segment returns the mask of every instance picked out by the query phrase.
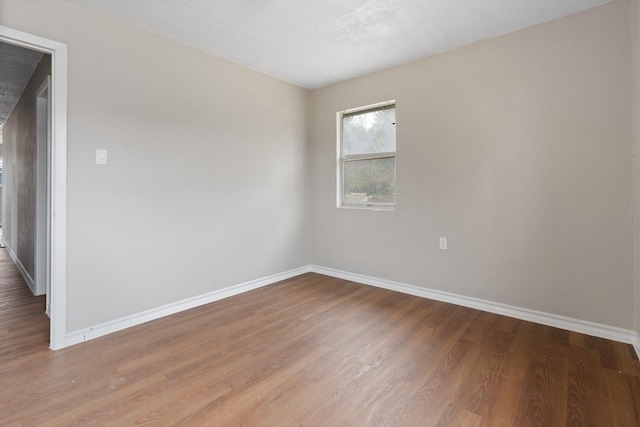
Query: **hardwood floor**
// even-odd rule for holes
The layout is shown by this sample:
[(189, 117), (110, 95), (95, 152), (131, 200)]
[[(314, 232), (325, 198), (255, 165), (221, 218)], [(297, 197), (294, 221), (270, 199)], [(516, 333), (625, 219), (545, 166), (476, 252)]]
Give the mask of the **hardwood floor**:
[(283, 426), (640, 426), (640, 366), (631, 346), (457, 306), (383, 290), (315, 274), (308, 274), (55, 352), (48, 350), (48, 322), (42, 297), (33, 297), (3, 250), (0, 256), (0, 424), (15, 426), (136, 425)]

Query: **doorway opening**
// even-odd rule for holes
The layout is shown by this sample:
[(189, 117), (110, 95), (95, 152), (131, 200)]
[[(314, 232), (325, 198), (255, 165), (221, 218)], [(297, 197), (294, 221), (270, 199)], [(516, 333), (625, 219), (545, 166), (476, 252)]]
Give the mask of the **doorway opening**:
[(36, 279), (36, 287), (47, 293), (47, 310), (50, 317), (50, 349), (58, 349), (66, 346), (66, 245), (67, 235), (66, 226), (67, 192), (66, 188), (67, 164), (67, 45), (6, 27), (0, 26), (0, 41), (51, 55), (51, 77), (38, 89), (36, 100), (38, 115), (38, 133), (43, 132), (43, 138), (38, 138), (37, 147), (41, 152), (37, 162), (44, 161), (44, 167), (36, 179), (45, 183), (37, 190), (45, 192), (36, 199), (43, 201), (36, 206), (36, 217), (40, 223), (36, 233), (37, 247), (45, 252), (39, 256), (48, 261), (40, 267), (40, 280)]

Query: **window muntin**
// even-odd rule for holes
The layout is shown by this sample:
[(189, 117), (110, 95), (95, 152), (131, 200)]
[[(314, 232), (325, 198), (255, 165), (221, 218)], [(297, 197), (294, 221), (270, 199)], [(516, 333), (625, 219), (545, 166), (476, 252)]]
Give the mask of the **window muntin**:
[(396, 200), (396, 161), (395, 102), (391, 101), (386, 103), (338, 113), (339, 119), (339, 172), (338, 205), (350, 207), (394, 208)]

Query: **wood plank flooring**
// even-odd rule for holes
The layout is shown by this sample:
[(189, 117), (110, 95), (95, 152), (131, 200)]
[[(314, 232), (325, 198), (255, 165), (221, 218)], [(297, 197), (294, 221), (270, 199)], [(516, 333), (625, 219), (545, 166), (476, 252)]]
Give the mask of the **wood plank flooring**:
[(631, 346), (448, 304), (414, 297), (315, 274), (308, 274), (55, 352), (48, 350), (48, 320), (44, 313), (44, 298), (32, 296), (3, 249), (0, 254), (0, 425), (19, 426), (151, 425), (234, 426), (640, 426), (640, 366)]

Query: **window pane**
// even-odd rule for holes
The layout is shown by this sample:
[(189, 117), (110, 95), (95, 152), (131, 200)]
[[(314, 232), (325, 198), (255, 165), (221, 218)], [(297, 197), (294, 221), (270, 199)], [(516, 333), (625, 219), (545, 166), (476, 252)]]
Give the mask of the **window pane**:
[(380, 153), (385, 152), (395, 152), (396, 148), (395, 123), (395, 107), (383, 109), (343, 116), (343, 155)]
[(395, 158), (382, 158), (380, 159), (373, 159), (349, 161), (344, 161), (344, 183), (343, 204), (364, 203), (395, 203)]

